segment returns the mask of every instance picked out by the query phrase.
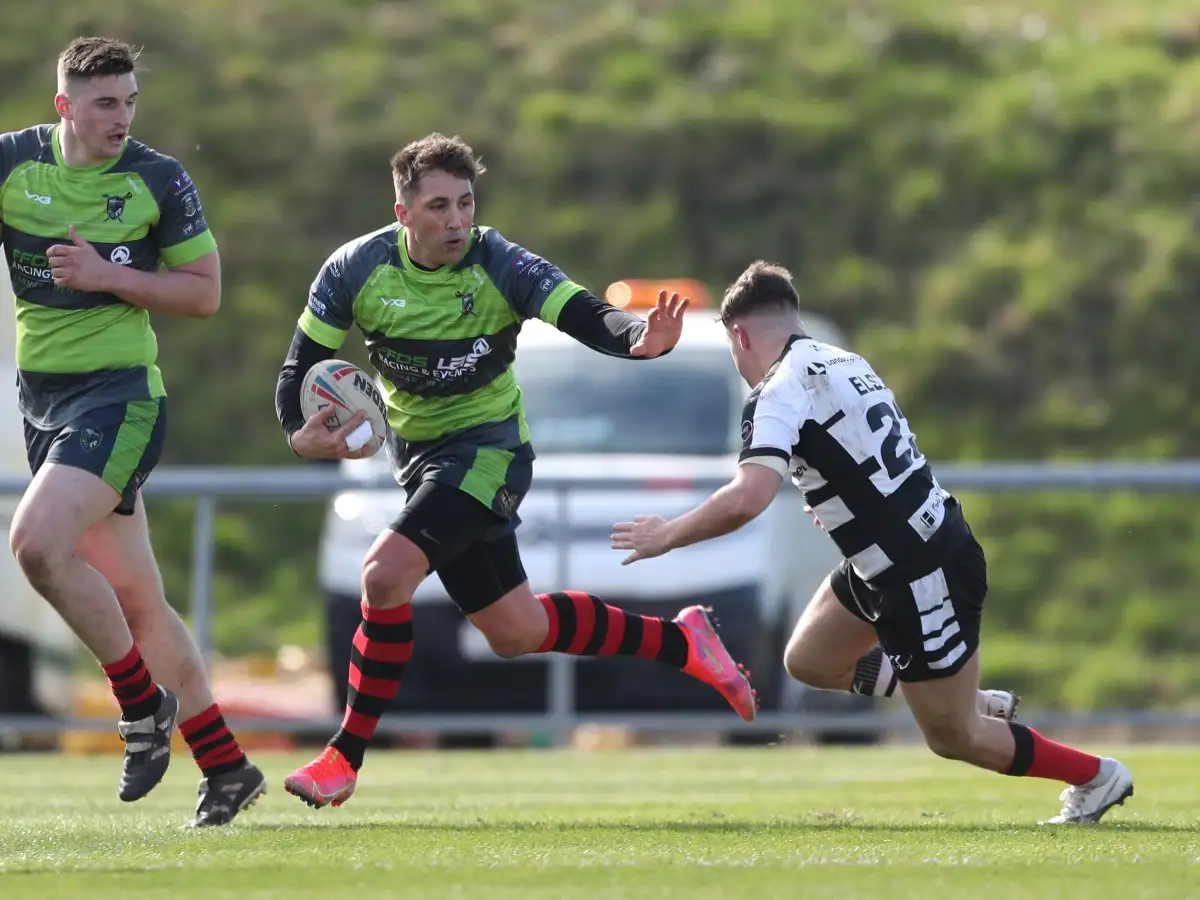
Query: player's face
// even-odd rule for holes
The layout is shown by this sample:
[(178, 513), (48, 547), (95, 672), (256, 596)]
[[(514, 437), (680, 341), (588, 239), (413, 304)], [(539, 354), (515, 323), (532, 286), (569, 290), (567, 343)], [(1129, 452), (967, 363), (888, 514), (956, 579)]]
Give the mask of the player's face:
[(135, 114), (138, 91), (136, 76), (132, 73), (121, 75), (111, 75), (71, 81), (66, 94), (60, 94), (54, 99), (59, 116), (69, 122), (76, 139), (94, 160), (112, 159), (120, 156)]
[(408, 204), (401, 199), (396, 205), (396, 215), (409, 231), (411, 241), (418, 253), (417, 263), (433, 266), (451, 265), (460, 261), (467, 251), (469, 238), (475, 215), (475, 200), (471, 182), (442, 171), (432, 171), (422, 177)]

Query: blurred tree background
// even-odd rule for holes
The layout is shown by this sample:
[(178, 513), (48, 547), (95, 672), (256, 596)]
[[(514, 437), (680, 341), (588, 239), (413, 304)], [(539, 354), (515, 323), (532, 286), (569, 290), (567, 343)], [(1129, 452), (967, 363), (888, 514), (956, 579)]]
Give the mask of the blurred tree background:
[[(184, 161), (199, 188), (222, 251), (225, 306), (211, 322), (158, 320), (162, 362), (173, 404), (167, 464), (285, 464), (292, 461), (273, 416), (273, 381), (314, 273), (334, 246), (392, 220), (388, 158), (400, 144), (432, 130), (463, 134), (491, 169), (479, 185), (480, 217), (598, 290), (618, 277), (694, 275), (718, 290), (752, 258), (777, 259), (795, 271), (805, 305), (834, 319), (895, 388), (931, 459), (1179, 458), (1200, 455), (1200, 353), (1200, 152), (1200, 14), (1191, 0), (993, 2), (710, 0), (563, 4), (548, 0), (442, 0), (435, 4), (305, 0), (71, 1), (49, 16), (34, 3), (6, 4), (0, 38), (0, 132), (51, 119), (56, 52), (75, 34), (105, 33), (145, 45), (136, 136)], [(1082, 708), (1183, 703), (1200, 688), (1200, 618), (1193, 614), (1200, 564), (1198, 524), (1191, 497), (1116, 495), (967, 496), (967, 511), (991, 558), (984, 669), (990, 685), (1018, 688), (1037, 703)], [(226, 653), (274, 649), (282, 640), (318, 641), (319, 594), (314, 572), (320, 505), (228, 506), (219, 518), (218, 645)], [(186, 607), (190, 507), (156, 502), (152, 521), (171, 596)]]

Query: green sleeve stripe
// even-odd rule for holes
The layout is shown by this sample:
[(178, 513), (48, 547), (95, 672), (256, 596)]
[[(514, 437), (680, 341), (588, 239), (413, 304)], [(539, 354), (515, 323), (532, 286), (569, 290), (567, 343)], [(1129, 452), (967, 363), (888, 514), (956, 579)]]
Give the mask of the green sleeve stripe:
[(340, 329), (318, 319), (306, 306), (299, 320), (298, 324), (301, 330), (312, 340), (334, 351), (340, 348), (348, 334), (348, 330)]
[(211, 232), (207, 230), (181, 243), (168, 247), (160, 248), (159, 254), (168, 267), (176, 267), (190, 263), (214, 251), (217, 247), (215, 239)]
[(539, 314), (539, 318), (548, 324), (557, 327), (557, 321), (562, 309), (570, 298), (586, 290), (581, 286), (568, 280), (561, 283), (547, 296)]

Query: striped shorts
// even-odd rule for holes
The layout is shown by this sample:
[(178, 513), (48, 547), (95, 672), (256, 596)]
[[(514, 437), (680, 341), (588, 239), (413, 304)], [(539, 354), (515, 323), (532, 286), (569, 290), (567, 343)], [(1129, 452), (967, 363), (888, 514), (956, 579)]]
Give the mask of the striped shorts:
[(972, 536), (950, 554), (938, 569), (905, 585), (882, 588), (869, 586), (845, 559), (831, 574), (831, 586), (840, 603), (854, 615), (873, 626), (899, 681), (914, 682), (948, 677), (957, 673), (969, 660), (978, 647), (983, 604), (987, 590), (986, 558), (982, 548)]

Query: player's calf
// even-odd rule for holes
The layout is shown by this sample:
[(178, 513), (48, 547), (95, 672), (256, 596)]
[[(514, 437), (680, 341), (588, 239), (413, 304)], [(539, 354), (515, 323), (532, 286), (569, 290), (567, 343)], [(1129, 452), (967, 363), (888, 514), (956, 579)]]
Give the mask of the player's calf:
[(973, 651), (959, 671), (949, 676), (903, 683), (904, 694), (930, 748), (941, 757), (958, 760), (1009, 776), (1042, 778), (1066, 783), (1068, 787), (1061, 796), (1064, 804), (1061, 814), (1050, 821), (1056, 823), (1096, 821), (1110, 808), (1133, 794), (1133, 780), (1123, 765), (1054, 741), (1022, 724), (981, 716), (976, 707), (979, 670), (978, 654)]
[(936, 755), (945, 759), (967, 762), (989, 768), (995, 768), (995, 764), (1003, 764), (1008, 755), (1002, 751), (996, 756), (993, 765), (988, 765), (987, 752), (989, 744), (988, 735), (981, 718), (973, 712), (965, 716), (947, 716), (931, 721), (927, 719), (919, 723), (928, 748)]

